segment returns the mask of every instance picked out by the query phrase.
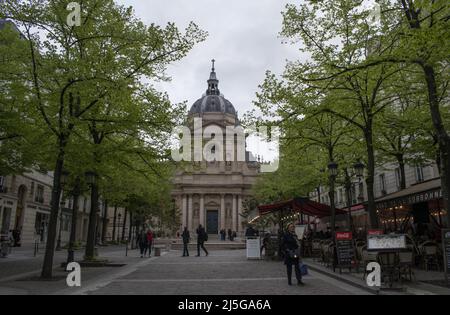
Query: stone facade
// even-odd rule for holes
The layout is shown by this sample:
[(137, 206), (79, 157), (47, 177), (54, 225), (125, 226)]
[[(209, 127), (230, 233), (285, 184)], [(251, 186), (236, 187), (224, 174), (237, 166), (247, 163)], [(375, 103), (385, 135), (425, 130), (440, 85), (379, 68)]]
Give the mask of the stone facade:
[[(45, 243), (47, 239), (47, 234), (50, 212), (51, 193), (52, 189), (53, 177), (51, 173), (44, 173), (36, 171), (20, 175), (0, 176), (0, 230), (1, 234), (5, 234), (12, 233), (13, 230), (20, 230), (21, 244), (25, 246), (33, 244), (36, 240), (40, 243)], [(102, 232), (102, 227), (105, 222), (108, 225), (106, 233), (106, 240), (111, 240), (113, 235), (114, 213), (116, 214), (116, 240), (120, 230), (120, 237), (122, 234), (123, 224), (125, 216), (125, 209), (119, 207), (115, 212), (113, 206), (108, 206), (107, 217), (106, 221), (102, 220), (105, 212), (103, 203), (101, 201), (98, 225), (98, 231)], [(90, 209), (90, 198), (86, 195), (80, 197), (77, 218), (77, 227), (76, 240), (80, 242), (85, 242), (87, 238), (87, 234)], [(60, 213), (58, 222), (57, 233), (58, 238), (61, 230), (61, 243), (64, 245), (68, 242), (70, 235), (73, 199), (69, 198), (62, 203), (60, 203), (62, 211)], [(125, 225), (125, 237), (128, 237), (128, 224)], [(122, 219), (118, 219), (120, 213)]]
[[(400, 190), (399, 168), (396, 164), (391, 163), (376, 168), (375, 173), (374, 190), (375, 198), (377, 199)], [(405, 174), (406, 188), (407, 188), (413, 185), (439, 177), (439, 172), (436, 163), (430, 160), (428, 164), (422, 165), (405, 165)], [(352, 204), (356, 204), (367, 201), (367, 190), (365, 181), (353, 178), (352, 183)], [(347, 203), (345, 187), (337, 185), (335, 195), (336, 207), (345, 209), (347, 207)], [(326, 204), (330, 204), (327, 187), (325, 186), (320, 186), (320, 201), (319, 198), (319, 194), (317, 190), (310, 193), (310, 199)]]
[[(181, 214), (181, 221), (180, 231), (186, 226), (194, 236), (195, 231), (199, 224), (203, 225), (209, 234), (216, 234), (222, 229), (234, 231), (241, 235), (244, 230), (244, 220), (241, 215), (243, 211), (243, 201), (251, 196), (251, 189), (255, 182), (260, 171), (259, 163), (252, 161), (250, 153), (245, 150), (245, 141), (238, 137), (226, 138), (226, 127), (239, 127), (239, 120), (233, 105), (220, 94), (214, 67), (208, 81), (208, 89), (205, 95), (193, 104), (186, 121), (190, 131), (195, 140), (199, 140), (203, 145), (211, 139), (204, 130), (208, 129), (220, 130), (223, 136), (222, 145), (222, 159), (207, 159), (203, 153), (201, 158), (195, 157), (193, 152), (191, 162), (179, 166), (173, 179), (174, 188), (172, 194), (175, 203)], [(198, 137), (193, 122), (194, 118), (202, 118), (202, 127), (201, 140), (194, 137)], [(234, 158), (225, 149), (228, 144), (234, 146)], [(206, 144), (207, 152), (214, 154), (217, 147), (209, 148)], [(238, 152), (246, 152), (243, 159), (238, 158)]]

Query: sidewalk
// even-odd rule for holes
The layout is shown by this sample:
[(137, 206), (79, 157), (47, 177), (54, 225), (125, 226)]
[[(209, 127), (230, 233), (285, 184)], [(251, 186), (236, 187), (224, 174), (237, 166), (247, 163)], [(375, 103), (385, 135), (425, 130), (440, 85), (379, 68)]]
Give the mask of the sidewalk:
[[(13, 248), (12, 254), (7, 258), (0, 259), (0, 295), (7, 294), (54, 294), (62, 290), (68, 289), (66, 282), (67, 272), (61, 267), (61, 263), (65, 262), (67, 257), (67, 250), (57, 251), (54, 257), (54, 279), (47, 281), (37, 280), (40, 275), (45, 251), (42, 249), (36, 257), (34, 257), (34, 249), (26, 248)], [(114, 263), (122, 264), (128, 266), (138, 263), (142, 261), (137, 250), (128, 250), (128, 257), (125, 256), (125, 245), (120, 246), (115, 246), (99, 247), (99, 257), (104, 258)], [(86, 284), (106, 274), (110, 274), (122, 269), (123, 267), (94, 267), (90, 268), (82, 268), (82, 283)], [(79, 250), (75, 252), (75, 259), (81, 260), (85, 250)]]
[[(399, 290), (380, 290), (377, 294), (386, 295), (396, 295), (400, 294), (419, 295), (450, 295), (450, 288), (443, 287), (424, 282), (425, 281), (432, 281), (444, 279), (444, 275), (442, 272), (418, 270), (419, 269), (414, 269), (415, 277), (416, 281), (411, 281), (413, 282), (406, 281), (396, 287)], [(363, 272), (356, 273), (356, 272), (349, 273), (348, 268), (347, 270), (343, 269), (341, 275), (338, 268), (335, 273), (331, 268), (327, 268), (321, 263), (310, 258), (304, 258), (303, 261), (312, 270), (326, 275), (333, 278), (358, 287), (369, 292), (377, 293), (376, 289), (368, 287), (363, 277)]]

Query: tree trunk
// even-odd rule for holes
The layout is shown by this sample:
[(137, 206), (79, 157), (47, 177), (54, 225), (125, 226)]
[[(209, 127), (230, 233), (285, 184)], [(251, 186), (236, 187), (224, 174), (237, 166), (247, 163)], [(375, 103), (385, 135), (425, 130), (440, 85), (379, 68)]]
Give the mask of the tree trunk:
[(321, 203), (321, 194), (320, 189), (321, 191), (320, 187), (321, 189), (320, 184), (317, 188), (318, 202)]
[(445, 129), (442, 119), (439, 106), (439, 99), (437, 91), (437, 87), (434, 68), (430, 65), (425, 64), (421, 64), (427, 84), (428, 96), (431, 116), (434, 128), (436, 132), (440, 154), (441, 166), (441, 186), (443, 195), (444, 207), (447, 213), (447, 223), (450, 227), (449, 199), (450, 193), (449, 191), (450, 187), (450, 138)]
[(89, 217), (88, 235), (87, 240), (85, 252), (85, 260), (91, 260), (95, 258), (95, 246), (96, 240), (97, 214), (99, 205), (98, 194), (98, 177), (96, 174), (94, 177), (94, 182), (91, 186), (91, 209)]
[(132, 212), (130, 212), (130, 219), (129, 226), (128, 241), (131, 242), (132, 242), (132, 224), (133, 226), (132, 220), (133, 222), (132, 217)]
[(108, 202), (106, 199), (104, 202), (104, 208), (103, 221), (102, 232), (102, 236), (101, 241), (102, 239), (102, 244), (106, 243), (106, 237), (108, 225)]
[(365, 136), (366, 147), (368, 156), (368, 161), (367, 172), (368, 174), (366, 179), (368, 198), (368, 209), (370, 228), (375, 229), (379, 227), (378, 221), (378, 217), (376, 211), (374, 191), (375, 166), (375, 160), (373, 142), (372, 128), (368, 125), (367, 130), (364, 132)]
[(74, 245), (76, 241), (77, 219), (79, 200), (79, 199), (81, 192), (80, 184), (80, 180), (78, 177), (75, 182), (75, 185), (73, 191), (73, 202), (72, 215), (71, 228), (69, 244), (68, 253), (67, 263), (73, 262), (74, 260)]
[(397, 155), (396, 158), (399, 166), (400, 174), (400, 188), (401, 190), (406, 189), (406, 179), (405, 168), (405, 164), (403, 155)]
[(59, 209), (59, 205), (61, 194), (61, 183), (60, 185), (61, 176), (64, 165), (64, 160), (65, 154), (64, 149), (65, 145), (65, 141), (60, 139), (59, 146), (59, 151), (55, 166), (54, 174), (52, 191), (51, 208), (48, 230), (46, 248), (41, 276), (41, 277), (45, 279), (52, 279), (53, 262), (55, 246), (55, 242), (57, 233), (57, 229)]
[(128, 211), (129, 210), (125, 209), (124, 220), (123, 224), (122, 231), (121, 241), (124, 241), (125, 239), (125, 235), (126, 223), (127, 219)]
[(117, 205), (115, 205), (114, 210), (113, 226), (112, 239), (114, 241), (116, 240), (115, 235), (116, 237), (116, 228), (117, 220), (116, 222), (117, 218)]

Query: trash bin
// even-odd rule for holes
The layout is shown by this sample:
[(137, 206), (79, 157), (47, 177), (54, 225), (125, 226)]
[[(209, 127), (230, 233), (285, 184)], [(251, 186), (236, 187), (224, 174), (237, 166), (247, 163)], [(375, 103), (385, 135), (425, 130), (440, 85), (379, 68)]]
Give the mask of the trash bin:
[(155, 256), (161, 256), (161, 247), (157, 246), (156, 245), (154, 249), (155, 251)]

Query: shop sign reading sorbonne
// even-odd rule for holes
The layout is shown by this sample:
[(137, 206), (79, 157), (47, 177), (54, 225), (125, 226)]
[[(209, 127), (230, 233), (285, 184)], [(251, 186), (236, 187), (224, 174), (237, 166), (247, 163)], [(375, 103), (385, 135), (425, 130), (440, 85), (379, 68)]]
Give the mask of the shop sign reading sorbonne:
[(387, 201), (383, 202), (377, 204), (377, 208), (380, 209), (384, 209), (403, 205), (420, 203), (442, 198), (442, 191), (439, 187), (439, 189), (437, 189), (408, 196)]

